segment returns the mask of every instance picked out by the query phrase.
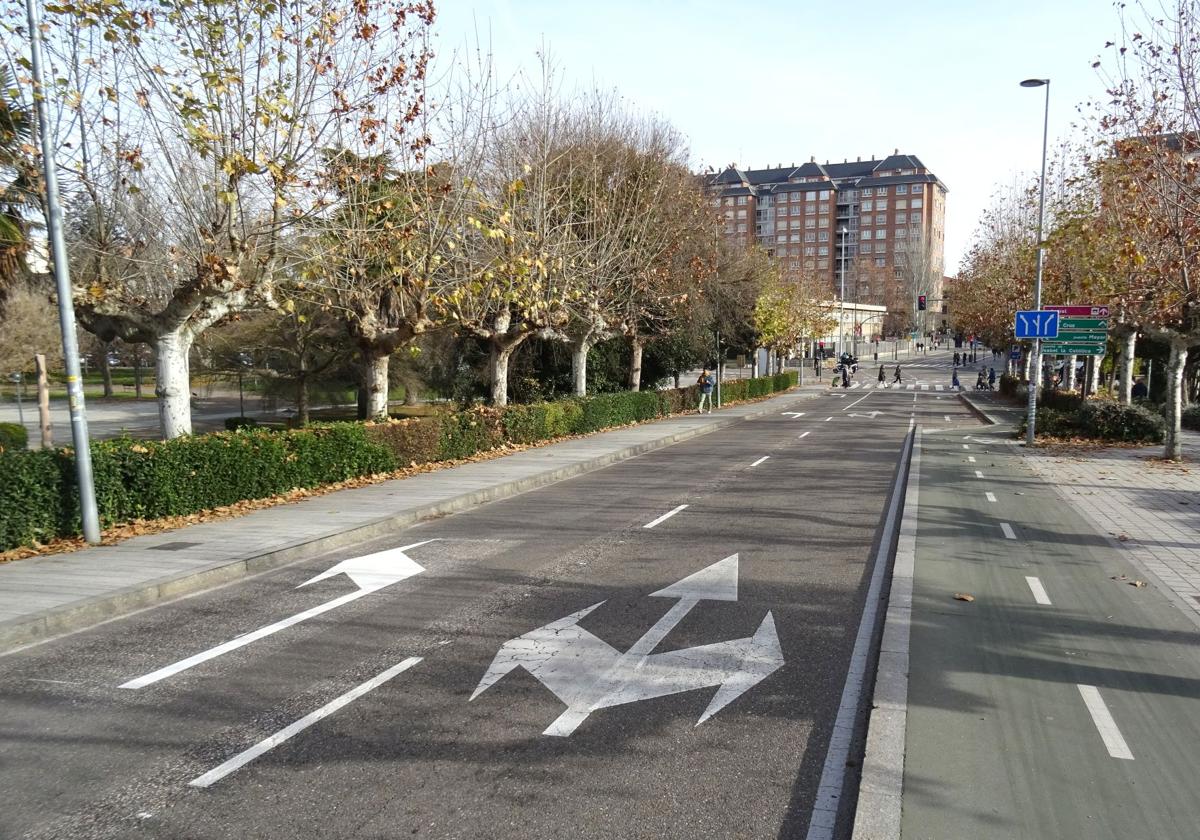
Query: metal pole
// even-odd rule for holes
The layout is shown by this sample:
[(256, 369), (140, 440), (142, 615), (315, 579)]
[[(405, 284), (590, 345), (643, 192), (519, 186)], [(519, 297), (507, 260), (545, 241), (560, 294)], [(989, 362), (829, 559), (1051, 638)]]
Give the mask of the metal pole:
[[(1039, 311), (1041, 306), (1044, 253), (1043, 233), (1045, 188), (1045, 178), (1048, 132), (1048, 114), (1050, 82), (1047, 78), (1044, 82), (1046, 90), (1044, 116), (1043, 146), (1039, 195), (1039, 210), (1037, 234), (1038, 241), (1036, 271), (1034, 309)], [(1041, 346), (1040, 339), (1033, 340), (1031, 380), (1028, 387), (1027, 427), (1026, 446), (1033, 446), (1035, 441), (1037, 394), (1039, 385), (1041, 362)]]
[(16, 389), (16, 396), (17, 402), (19, 423), (24, 426), (22, 399), (23, 372), (18, 372), (15, 379)]
[(839, 231), (841, 235), (842, 239), (840, 274), (839, 309), (839, 323), (838, 358), (840, 363), (841, 354), (845, 352), (844, 319), (844, 310), (846, 238), (847, 229), (844, 225)]
[(26, 0), (34, 99), (42, 148), (46, 198), (46, 213), (51, 257), (55, 276), (67, 379), (69, 410), (74, 448), (83, 535), (89, 543), (100, 543), (101, 535), (93, 479), (90, 447), (76, 333), (76, 327), (56, 175), (55, 150), (45, 106), (41, 49), (41, 18), (38, 0)]

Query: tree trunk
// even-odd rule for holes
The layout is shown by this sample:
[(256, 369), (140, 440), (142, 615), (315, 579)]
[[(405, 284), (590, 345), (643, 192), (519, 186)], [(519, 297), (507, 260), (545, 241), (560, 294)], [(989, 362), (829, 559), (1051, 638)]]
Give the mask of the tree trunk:
[(628, 385), (629, 390), (639, 392), (641, 381), (643, 348), (644, 344), (641, 336), (635, 335), (630, 337), (631, 356)]
[(1182, 458), (1181, 439), (1181, 426), (1183, 375), (1188, 353), (1188, 345), (1183, 338), (1172, 339), (1167, 371), (1166, 434), (1164, 455), (1165, 459), (1178, 461)]
[(574, 395), (580, 397), (586, 396), (587, 390), (587, 361), (591, 343), (586, 339), (577, 339), (572, 345), (572, 369), (573, 391)]
[(677, 390), (681, 388), (681, 371), (675, 371), (673, 375), (674, 379), (674, 386)]
[(759, 352), (757, 347), (751, 349), (751, 355), (750, 378), (758, 378), (758, 362)]
[(143, 395), (142, 384), (142, 371), (140, 349), (140, 345), (134, 357), (134, 371), (135, 399), (140, 401)]
[(103, 393), (104, 398), (113, 398), (113, 385), (111, 367), (109, 360), (109, 356), (111, 351), (111, 342), (104, 342), (101, 347), (101, 354), (100, 367), (102, 375)]
[(309, 383), (308, 376), (303, 375), (298, 378), (297, 383), (296, 403), (297, 405), (297, 423), (299, 427), (306, 427), (310, 421), (310, 404)]
[(40, 436), (42, 448), (51, 448), (53, 444), (51, 420), (49, 401), (49, 390), (46, 359), (45, 354), (36, 354), (34, 358), (37, 376)]
[(1091, 356), (1090, 367), (1089, 371), (1090, 377), (1090, 381), (1088, 390), (1090, 394), (1094, 395), (1099, 392), (1101, 379), (1101, 370), (1105, 356)]
[(1022, 380), (1028, 384), (1030, 381), (1033, 369), (1033, 356), (1032, 347), (1031, 349), (1024, 354), (1023, 359)]
[(157, 336), (155, 344), (156, 354), (156, 382), (155, 393), (158, 400), (161, 432), (165, 440), (191, 434), (189, 353), (192, 342), (191, 337), (181, 330)]
[(419, 404), (419, 399), (420, 391), (415, 380), (411, 379), (404, 383), (405, 391), (404, 406), (415, 406)]
[(1123, 336), (1120, 352), (1119, 385), (1120, 389), (1118, 399), (1121, 404), (1130, 405), (1132, 399), (1131, 392), (1133, 384), (1136, 360), (1135, 356), (1137, 335), (1135, 331), (1130, 331), (1128, 335)]
[(520, 344), (520, 340), (514, 342), (495, 340), (491, 342), (489, 362), (490, 398), (492, 406), (507, 406), (508, 394), (508, 378), (510, 361), (513, 353)]
[(1064, 360), (1063, 389), (1068, 391), (1075, 390), (1076, 382), (1076, 355), (1067, 355)]
[(386, 420), (388, 416), (389, 374), (390, 355), (364, 351), (363, 384), (366, 391), (366, 418), (373, 420)]

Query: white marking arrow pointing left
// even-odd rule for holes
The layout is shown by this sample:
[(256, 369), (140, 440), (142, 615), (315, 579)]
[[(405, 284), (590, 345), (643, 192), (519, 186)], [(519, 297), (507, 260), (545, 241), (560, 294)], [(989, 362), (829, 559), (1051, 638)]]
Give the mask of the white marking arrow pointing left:
[(359, 588), (355, 591), (238, 637), (232, 640), (122, 684), (120, 688), (139, 689), (160, 681), (209, 660), (245, 646), (265, 637), (346, 604), (424, 571), (424, 568), (407, 556), (407, 551), (435, 540), (427, 540), (418, 543), (341, 561), (329, 569), (300, 584), (298, 588), (341, 574), (346, 574)]

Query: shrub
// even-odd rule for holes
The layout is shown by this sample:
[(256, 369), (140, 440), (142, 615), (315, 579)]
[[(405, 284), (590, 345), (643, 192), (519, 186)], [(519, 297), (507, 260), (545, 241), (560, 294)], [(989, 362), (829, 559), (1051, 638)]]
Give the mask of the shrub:
[(1016, 376), (1006, 373), (1000, 375), (998, 388), (1000, 395), (1008, 397), (1015, 397), (1017, 392), (1017, 388), (1020, 383), (1020, 379)]
[(26, 448), (27, 444), (27, 431), (23, 425), (16, 423), (6, 423), (0, 423), (0, 451), (7, 450), (22, 450)]
[(1050, 389), (1043, 389), (1039, 396), (1039, 404), (1060, 411), (1078, 411), (1084, 403), (1081, 393), (1074, 391), (1065, 391)]
[(236, 431), (241, 429), (258, 427), (259, 423), (256, 419), (243, 416), (228, 417), (224, 421), (224, 426), (227, 431)]
[(1139, 406), (1128, 406), (1109, 401), (1089, 401), (1084, 403), (1078, 414), (1079, 433), (1090, 438), (1109, 440), (1156, 443), (1164, 441), (1165, 424), (1162, 418)]
[(495, 448), (504, 443), (501, 419), (503, 409), (478, 406), (442, 415), (438, 454), (438, 460), (451, 460), (465, 458), (477, 453)]
[(441, 415), (427, 417), (374, 423), (368, 423), (365, 428), (368, 439), (388, 449), (399, 466), (426, 463), (437, 460), (439, 453), (439, 442), (441, 438)]
[[(1036, 414), (1037, 420), (1036, 431), (1038, 436), (1061, 437), (1073, 437), (1079, 433), (1078, 417), (1076, 412), (1066, 412), (1039, 405)], [(1017, 436), (1024, 437), (1027, 430), (1027, 419), (1023, 414), (1019, 424)]]
[(1196, 431), (1200, 431), (1200, 405), (1193, 405), (1184, 409), (1181, 416), (1181, 424), (1183, 428)]

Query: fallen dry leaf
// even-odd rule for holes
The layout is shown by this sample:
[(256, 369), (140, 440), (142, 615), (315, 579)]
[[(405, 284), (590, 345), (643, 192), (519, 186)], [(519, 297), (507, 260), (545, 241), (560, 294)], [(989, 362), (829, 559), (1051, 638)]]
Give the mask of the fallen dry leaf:
[(1127, 541), (1130, 539), (1128, 535), (1124, 533), (1117, 535), (1117, 539), (1122, 542)]
[(1139, 588), (1146, 587), (1147, 583), (1141, 580), (1133, 580), (1135, 581), (1130, 581), (1130, 585)]
[(976, 598), (972, 595), (964, 593), (955, 593), (954, 598), (957, 600), (968, 602), (973, 602)]

